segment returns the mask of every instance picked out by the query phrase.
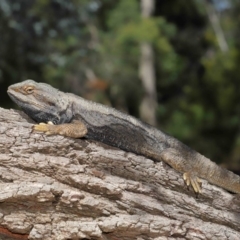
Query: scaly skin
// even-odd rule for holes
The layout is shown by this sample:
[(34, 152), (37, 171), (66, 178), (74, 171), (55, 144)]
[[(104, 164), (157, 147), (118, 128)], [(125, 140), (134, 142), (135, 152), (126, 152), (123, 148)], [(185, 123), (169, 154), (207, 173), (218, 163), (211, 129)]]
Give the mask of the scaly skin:
[(232, 192), (240, 193), (240, 177), (229, 171), (220, 167), (202, 155), (191, 149), (176, 139), (151, 126), (146, 124), (135, 118), (106, 106), (86, 100), (73, 94), (62, 92), (47, 84), (42, 83), (38, 83), (32, 80), (26, 80), (26, 81), (12, 85), (8, 88), (8, 93), (12, 100), (21, 107), (26, 114), (40, 124), (34, 126), (34, 130), (45, 132), (48, 134), (58, 134), (75, 138), (85, 137), (102, 142), (109, 145), (153, 159), (155, 161), (164, 161), (176, 170), (182, 173), (187, 185), (191, 185), (196, 193), (201, 192), (201, 178), (205, 179), (211, 183), (224, 188)]

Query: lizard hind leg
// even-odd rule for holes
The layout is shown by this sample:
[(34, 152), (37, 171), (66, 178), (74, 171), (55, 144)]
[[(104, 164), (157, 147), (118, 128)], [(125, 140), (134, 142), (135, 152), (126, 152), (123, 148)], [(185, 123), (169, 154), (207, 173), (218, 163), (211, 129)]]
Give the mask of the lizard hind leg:
[(176, 170), (183, 173), (183, 178), (185, 182), (188, 187), (191, 185), (193, 188), (196, 194), (202, 193), (201, 192), (201, 185), (202, 185), (201, 181), (197, 176), (192, 168), (189, 161), (187, 161), (185, 156), (187, 156), (187, 160), (188, 159), (192, 158), (188, 156), (188, 152), (186, 152), (186, 149), (166, 148), (160, 155), (161, 160), (162, 160), (168, 164)]
[(201, 193), (202, 183), (202, 182), (196, 175), (189, 173), (191, 172), (186, 172), (183, 174), (183, 178), (185, 182), (188, 187), (191, 185), (193, 188), (196, 194)]

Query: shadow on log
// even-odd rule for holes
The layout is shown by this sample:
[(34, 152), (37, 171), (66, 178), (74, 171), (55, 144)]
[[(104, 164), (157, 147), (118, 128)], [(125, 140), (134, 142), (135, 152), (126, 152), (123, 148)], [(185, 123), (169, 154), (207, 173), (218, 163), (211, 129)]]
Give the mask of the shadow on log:
[(22, 111), (0, 109), (0, 239), (59, 239), (128, 240), (195, 239), (240, 239), (240, 201), (237, 196), (203, 181), (203, 193), (196, 198), (194, 192), (185, 187), (181, 175), (162, 162), (156, 163), (149, 159), (95, 142), (84, 139), (71, 139), (59, 136), (48, 136), (30, 131), (33, 123)]

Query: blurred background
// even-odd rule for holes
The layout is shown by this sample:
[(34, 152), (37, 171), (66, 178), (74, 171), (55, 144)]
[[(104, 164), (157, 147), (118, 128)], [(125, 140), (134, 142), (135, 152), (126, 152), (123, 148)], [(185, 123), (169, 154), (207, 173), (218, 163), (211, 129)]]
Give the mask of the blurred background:
[(0, 0), (0, 106), (5, 108), (16, 107), (10, 100), (6, 93), (7, 87), (11, 84), (28, 79), (48, 83), (64, 91), (72, 92), (81, 96), (116, 108), (139, 118), (174, 136), (211, 159), (233, 170), (240, 169), (240, 54), (240, 1), (234, 0), (92, 0), (34, 0), (30, 1), (8, 0)]

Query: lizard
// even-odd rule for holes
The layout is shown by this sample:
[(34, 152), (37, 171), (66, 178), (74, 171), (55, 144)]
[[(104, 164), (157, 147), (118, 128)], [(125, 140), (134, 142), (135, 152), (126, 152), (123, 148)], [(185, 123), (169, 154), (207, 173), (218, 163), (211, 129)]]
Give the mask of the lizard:
[(240, 193), (240, 177), (232, 172), (219, 166), (206, 157), (194, 150), (175, 138), (154, 127), (143, 122), (134, 117), (107, 106), (87, 100), (71, 93), (65, 93), (45, 83), (39, 83), (32, 80), (26, 80), (22, 82), (10, 85), (7, 92), (11, 99), (31, 118), (38, 123), (32, 127), (34, 131), (44, 132), (48, 135), (56, 134), (74, 138), (86, 138), (102, 142), (108, 145), (149, 158), (156, 162), (163, 161), (179, 172), (183, 174), (183, 178), (187, 186), (192, 186), (193, 190), (198, 194), (202, 192), (202, 178), (211, 183), (234, 193)]

